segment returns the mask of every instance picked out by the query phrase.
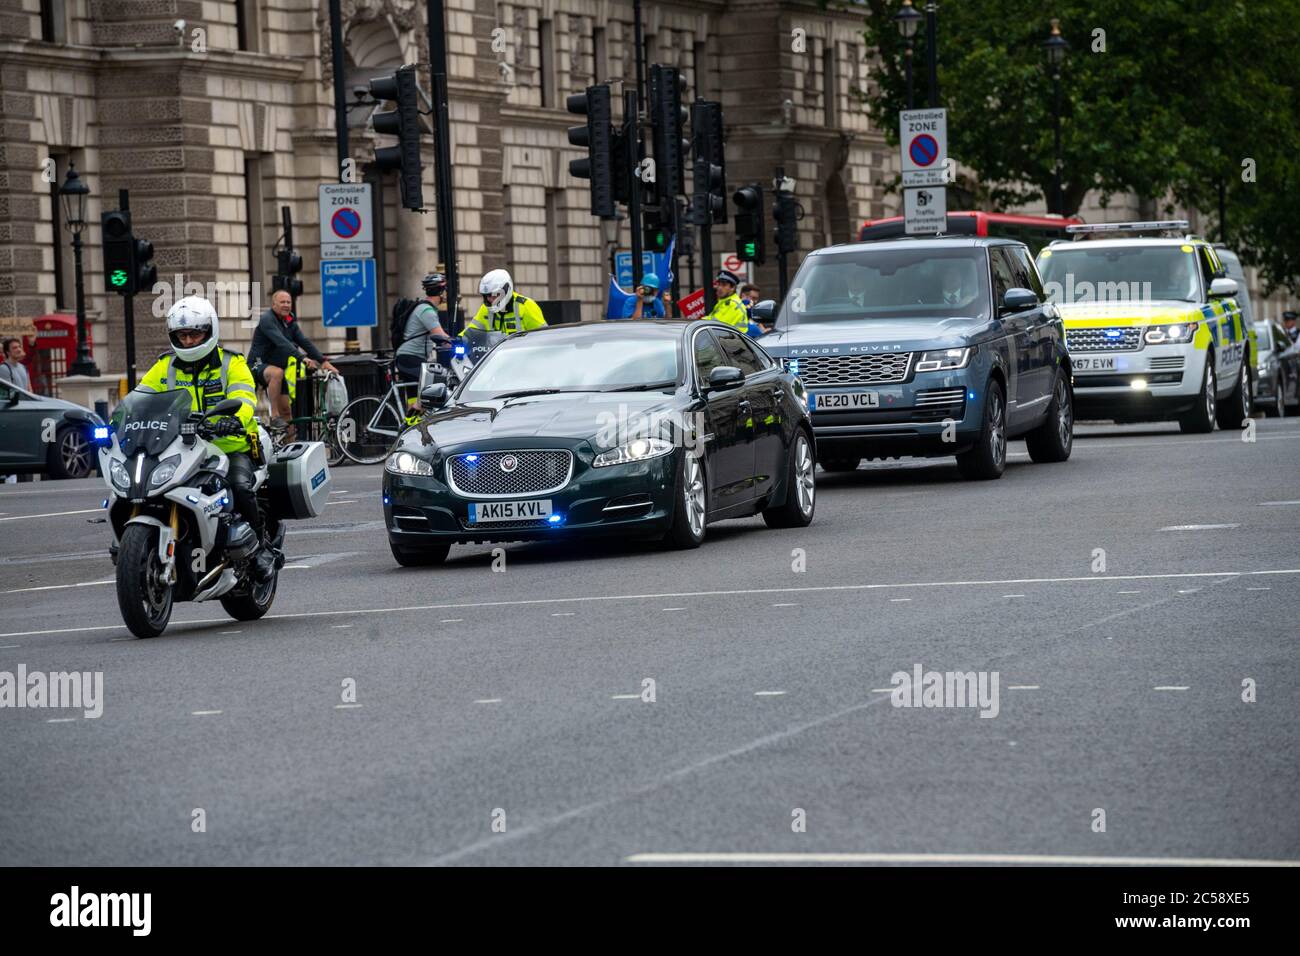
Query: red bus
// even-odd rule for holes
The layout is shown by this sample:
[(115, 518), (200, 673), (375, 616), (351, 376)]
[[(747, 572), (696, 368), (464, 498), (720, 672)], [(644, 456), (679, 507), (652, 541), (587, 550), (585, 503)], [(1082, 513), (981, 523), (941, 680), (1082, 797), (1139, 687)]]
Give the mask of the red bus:
[[(1055, 239), (1067, 239), (1066, 226), (1083, 223), (1081, 219), (1056, 216), (1032, 216), (980, 211), (958, 211), (948, 213), (946, 234), (984, 236), (1015, 239), (1025, 243), (1034, 255), (1043, 247)], [(897, 238), (904, 236), (904, 217), (897, 216), (882, 219), (866, 221), (860, 231), (859, 241), (869, 241)]]

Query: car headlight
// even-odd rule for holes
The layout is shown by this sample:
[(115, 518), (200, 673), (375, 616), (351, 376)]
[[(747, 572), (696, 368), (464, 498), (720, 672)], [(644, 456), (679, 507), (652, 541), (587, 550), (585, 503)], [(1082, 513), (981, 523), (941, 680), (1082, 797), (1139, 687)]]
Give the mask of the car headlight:
[(593, 467), (603, 467), (646, 460), (667, 455), (673, 451), (673, 443), (665, 439), (653, 438), (639, 438), (597, 455), (593, 461)]
[(921, 372), (939, 370), (962, 369), (968, 364), (972, 350), (971, 348), (951, 348), (937, 351), (927, 351), (922, 353), (916, 367), (916, 371)]
[(162, 486), (173, 477), (181, 461), (180, 455), (174, 455), (160, 461), (151, 474), (149, 484), (150, 488), (156, 488)]
[(385, 468), (390, 472), (398, 474), (425, 476), (434, 476), (433, 466), (425, 460), (405, 451), (399, 451), (390, 455), (386, 461)]
[(129, 489), (131, 482), (130, 474), (122, 461), (118, 459), (113, 459), (110, 463), (110, 480), (112, 484), (117, 490), (125, 492)]
[(1146, 330), (1144, 338), (1147, 344), (1174, 344), (1190, 342), (1198, 328), (1199, 322), (1191, 322), (1156, 326), (1152, 326)]

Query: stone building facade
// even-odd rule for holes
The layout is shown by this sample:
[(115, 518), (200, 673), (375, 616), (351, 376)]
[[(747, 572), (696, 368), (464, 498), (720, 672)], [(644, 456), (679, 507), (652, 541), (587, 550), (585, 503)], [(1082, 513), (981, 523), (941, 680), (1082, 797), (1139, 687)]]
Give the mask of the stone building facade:
[[(84, 236), (87, 303), (101, 370), (122, 372), (122, 305), (104, 290), (98, 217), (127, 187), (136, 233), (154, 242), (160, 295), (136, 297), (137, 340), (142, 359), (166, 347), (158, 317), (188, 283), (228, 290), (250, 286), (268, 296), (283, 206), (293, 215), (295, 245), (306, 259), (299, 310), (307, 331), (329, 350), (343, 350), (343, 331), (320, 326), (318, 185), (338, 181), (328, 7), (324, 0), (0, 0), (0, 316), (32, 316), (73, 309), (71, 249), (54, 195), (71, 160), (92, 190)], [(568, 176), (568, 161), (581, 155), (565, 134), (579, 120), (564, 109), (565, 96), (598, 81), (634, 81), (635, 61), (631, 0), (446, 0), (452, 161), (462, 291), (468, 304), (482, 271), (505, 265), (521, 290), (538, 299), (579, 299), (584, 320), (600, 316), (613, 250), (630, 246), (626, 223), (601, 222), (590, 215), (587, 183)], [(883, 192), (895, 161), (854, 95), (871, 80), (858, 10), (825, 11), (815, 0), (645, 0), (643, 14), (646, 61), (680, 67), (687, 80), (686, 101), (702, 96), (724, 103), (729, 189), (753, 180), (769, 184), (778, 165), (797, 181), (803, 249), (851, 238), (861, 220), (891, 212), (898, 201)], [(357, 176), (377, 185), (382, 312), (396, 296), (416, 294), (419, 277), (437, 262), (436, 216), (401, 209), (395, 176), (371, 169), (375, 146), (388, 144), (367, 129), (372, 105), (349, 96), (350, 150)], [(342, 0), (348, 90), (406, 63), (418, 63), (421, 88), (429, 84), (425, 5), (413, 0)], [(223, 337), (238, 346), (252, 336), (246, 310), (234, 296), (222, 301)], [(425, 202), (434, 204), (432, 137), (425, 136)], [(734, 246), (727, 226), (714, 231), (714, 254)], [(764, 289), (775, 289), (776, 267), (771, 261), (756, 274)]]

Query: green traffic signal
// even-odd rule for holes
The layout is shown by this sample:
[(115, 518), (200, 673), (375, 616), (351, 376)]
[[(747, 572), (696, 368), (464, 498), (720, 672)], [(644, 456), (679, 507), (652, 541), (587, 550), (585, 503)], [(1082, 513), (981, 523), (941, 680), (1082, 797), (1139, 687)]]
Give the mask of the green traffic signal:
[(121, 269), (114, 269), (110, 275), (110, 283), (115, 287), (122, 287), (126, 285), (128, 277), (127, 271)]
[(751, 259), (757, 255), (757, 245), (754, 241), (744, 242), (744, 256)]

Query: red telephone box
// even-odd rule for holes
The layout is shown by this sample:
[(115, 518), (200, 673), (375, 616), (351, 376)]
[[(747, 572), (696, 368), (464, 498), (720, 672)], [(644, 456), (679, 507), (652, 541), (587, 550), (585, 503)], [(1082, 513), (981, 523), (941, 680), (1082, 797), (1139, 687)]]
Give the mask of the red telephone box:
[[(22, 336), (24, 348), (27, 354), (25, 361), (30, 376), (33, 392), (44, 395), (55, 395), (55, 381), (67, 375), (67, 370), (75, 360), (77, 348), (76, 315), (54, 313), (36, 317), (33, 321), (35, 328), (34, 335), (29, 333)], [(87, 346), (93, 348), (92, 330), (87, 322)]]

